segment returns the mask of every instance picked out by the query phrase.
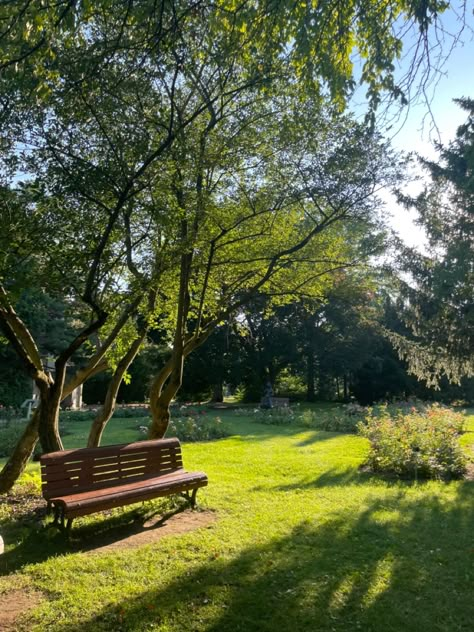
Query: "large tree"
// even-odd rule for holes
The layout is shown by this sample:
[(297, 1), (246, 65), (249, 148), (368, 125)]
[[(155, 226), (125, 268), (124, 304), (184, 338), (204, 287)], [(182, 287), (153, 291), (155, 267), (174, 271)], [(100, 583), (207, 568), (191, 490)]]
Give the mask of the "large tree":
[[(57, 415), (64, 393), (65, 368), (71, 354), (115, 316), (107, 337), (79, 379), (95, 371), (127, 319), (141, 305), (149, 305), (150, 295), (163, 282), (162, 275), (178, 265), (182, 289), (190, 285), (187, 236), (181, 231), (177, 248), (156, 249), (175, 229), (188, 230), (178, 219), (182, 207), (175, 194), (180, 177), (189, 187), (190, 175), (182, 170), (192, 168), (198, 206), (205, 203), (202, 179), (208, 135), (232, 116), (240, 135), (248, 105), (281, 94), (282, 86), (290, 86), (303, 102), (307, 93), (314, 101), (326, 94), (341, 107), (354, 85), (353, 54), (357, 48), (362, 58), (361, 79), (368, 87), (372, 110), (385, 92), (400, 97), (402, 90), (394, 81), (393, 60), (401, 54), (401, 36), (406, 25), (419, 26), (419, 39), (426, 42), (428, 27), (446, 4), (437, 0), (381, 3), (367, 0), (350, 3), (236, 2), (223, 0), (216, 3), (182, 0), (160, 3), (144, 0), (122, 3), (109, 0), (87, 1), (33, 2), (25, 1), (5, 4), (0, 8), (2, 51), (0, 58), (0, 84), (3, 96), (0, 120), (5, 141), (2, 147), (2, 212), (7, 219), (12, 205), (19, 209), (22, 253), (30, 242), (28, 275), (31, 283), (31, 267), (37, 264), (44, 280), (81, 301), (85, 311), (84, 327), (56, 359), (55, 379), (46, 372), (31, 333), (14, 310), (14, 281), (5, 273), (12, 268), (12, 257), (2, 271), (0, 320), (5, 334), (39, 388), (43, 402), (31, 425), (33, 441), (38, 425), (44, 450), (61, 448)], [(278, 269), (288, 249), (297, 246), (294, 230), (288, 245), (279, 242), (265, 280), (290, 275), (289, 269)], [(184, 165), (170, 151), (180, 139), (178, 152), (197, 141), (198, 153)], [(188, 353), (198, 338), (192, 343), (175, 343), (177, 357)], [(176, 322), (184, 323), (185, 301), (178, 301)], [(299, 225), (301, 248), (312, 231)], [(18, 177), (27, 178), (30, 184), (18, 192)], [(196, 332), (201, 330), (203, 310), (198, 307)], [(211, 279), (203, 266), (204, 282), (207, 288)], [(178, 165), (177, 172), (170, 172), (170, 164)], [(176, 383), (176, 370), (168, 384)], [(227, 233), (231, 224), (221, 224)], [(223, 314), (215, 310), (214, 320)]]
[[(24, 466), (39, 436), (44, 450), (55, 449), (62, 446), (58, 430), (59, 407), (62, 400), (89, 376), (104, 368), (105, 357), (123, 326), (139, 307), (140, 297), (134, 297), (128, 290), (118, 292), (109, 262), (115, 258), (110, 252), (100, 253), (98, 247), (92, 244), (87, 230), (69, 230), (81, 219), (69, 213), (67, 208), (56, 209), (52, 198), (28, 184), (15, 191), (4, 187), (2, 193), (2, 234), (0, 238), (0, 248), (3, 254), (0, 267), (0, 324), (2, 332), (13, 348), (27, 373), (36, 383), (40, 396), (40, 402), (15, 451), (0, 477), (2, 489), (8, 488)], [(36, 313), (20, 315), (17, 305), (25, 288), (37, 287), (40, 293), (44, 287), (51, 295), (62, 296), (74, 321), (67, 334), (53, 349), (46, 348), (41, 330), (34, 326)], [(66, 369), (71, 360), (88, 340), (97, 346), (85, 365), (80, 367), (70, 379), (66, 380)], [(97, 334), (108, 320), (109, 315), (116, 317), (108, 334), (98, 339)], [(100, 280), (88, 281), (88, 271), (95, 261), (100, 272)], [(45, 361), (45, 354), (54, 356), (54, 373), (50, 372)], [(74, 234), (74, 240), (63, 238)]]
[(458, 128), (456, 138), (446, 147), (438, 146), (439, 162), (420, 159), (430, 179), (422, 193), (414, 199), (403, 198), (404, 202), (418, 211), (420, 225), (424, 227), (428, 242), (426, 254), (408, 249), (403, 252), (401, 259), (402, 268), (409, 274), (401, 282), (404, 300), (401, 313), (413, 336), (389, 335), (402, 356), (408, 361), (411, 371), (418, 377), (426, 380), (429, 385), (436, 385), (439, 378), (444, 375), (450, 380), (458, 383), (461, 377), (474, 375), (474, 128), (474, 100), (461, 98), (457, 103), (469, 114), (466, 123)]
[[(384, 184), (393, 183), (396, 173), (386, 148), (376, 136), (348, 118), (327, 111), (323, 115), (309, 102), (294, 109), (288, 93), (282, 107), (277, 99), (267, 99), (264, 107), (260, 103), (254, 116), (245, 118), (245, 133), (231, 134), (232, 126), (242, 127), (241, 118), (227, 120), (224, 129), (204, 127), (205, 141), (180, 148), (179, 162), (171, 169), (180, 221), (175, 233), (168, 239), (173, 248), (181, 246), (180, 276), (171, 278), (159, 288), (167, 297), (169, 327), (173, 332), (171, 357), (157, 375), (151, 390), (152, 436), (163, 436), (168, 424), (170, 402), (180, 388), (184, 358), (208, 337), (218, 324), (242, 308), (259, 294), (269, 296), (274, 303), (287, 302), (293, 297), (302, 295), (321, 296), (332, 283), (334, 272), (360, 262), (379, 246), (376, 190)], [(186, 156), (192, 165), (183, 173), (179, 168)]]

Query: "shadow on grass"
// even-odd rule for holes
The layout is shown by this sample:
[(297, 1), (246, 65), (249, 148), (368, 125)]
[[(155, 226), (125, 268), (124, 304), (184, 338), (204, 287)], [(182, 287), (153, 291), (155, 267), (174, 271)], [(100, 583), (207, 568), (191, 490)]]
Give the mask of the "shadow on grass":
[(473, 485), (463, 482), (448, 503), (436, 495), (408, 498), (402, 489), (382, 500), (378, 499), (360, 512), (347, 512), (320, 524), (302, 522), (286, 537), (244, 550), (240, 556), (230, 561), (216, 559), (191, 569), (163, 588), (145, 590), (139, 596), (126, 597), (118, 604), (103, 608), (92, 617), (79, 623), (58, 623), (57, 629), (66, 632), (81, 632), (116, 629), (139, 631), (149, 629), (202, 630), (209, 632), (270, 632), (296, 630), (303, 632), (360, 630), (376, 632), (432, 630), (451, 632), (473, 629), (474, 605), (472, 594), (474, 583), (472, 529), (474, 514)]
[(239, 422), (225, 422), (225, 427), (230, 433), (227, 438), (234, 438), (238, 437), (241, 441), (250, 442), (272, 440), (279, 436), (289, 437), (309, 433), (307, 437), (294, 445), (300, 447), (304, 447), (319, 442), (327, 441), (340, 438), (347, 435), (346, 433), (330, 432), (319, 430), (311, 430), (304, 426), (292, 425), (275, 425), (244, 421)]
[[(90, 552), (142, 533), (161, 528), (172, 517), (189, 509), (189, 503), (182, 499), (165, 501), (149, 502), (143, 505), (115, 510), (112, 515), (97, 514), (75, 522), (68, 540), (65, 535), (52, 525), (51, 518), (44, 525), (37, 521), (13, 521), (1, 527), (2, 535), (6, 543), (15, 542), (15, 546), (0, 556), (0, 576), (7, 576), (22, 569), (26, 565), (38, 563), (59, 555), (81, 552)], [(161, 516), (149, 526), (145, 524), (156, 516)]]
[[(395, 473), (375, 472), (364, 466), (363, 468), (350, 467), (345, 469), (333, 468), (324, 472), (312, 481), (304, 480), (285, 485), (281, 485), (271, 488), (260, 487), (257, 491), (267, 490), (288, 492), (315, 488), (356, 486), (379, 482), (386, 484), (392, 484), (397, 487), (416, 487), (421, 488), (432, 483), (431, 479), (427, 478), (419, 478), (415, 480), (410, 476), (403, 477)], [(449, 485), (451, 481), (446, 480), (437, 482)]]
[(344, 469), (338, 468), (333, 468), (325, 471), (312, 480), (305, 479), (282, 485), (273, 486), (265, 485), (259, 485), (253, 488), (252, 491), (262, 492), (285, 492), (302, 491), (310, 489), (329, 487), (339, 487), (351, 485), (363, 485), (374, 480), (380, 480), (380, 477), (370, 472), (366, 472), (354, 467)]
[[(312, 430), (308, 437), (304, 439), (296, 444), (299, 447), (305, 447), (313, 444), (318, 442), (325, 441), (333, 439), (341, 438), (345, 436), (349, 435), (353, 436), (353, 433), (332, 432), (328, 431), (318, 430)], [(308, 429), (304, 427), (301, 427), (299, 433), (308, 432)]]
[(367, 483), (372, 480), (380, 478), (371, 473), (362, 471), (354, 467), (342, 470), (339, 468), (333, 468), (324, 472), (312, 481), (306, 480), (285, 485), (274, 487), (274, 491), (289, 491), (328, 487), (335, 487), (351, 485), (362, 485)]

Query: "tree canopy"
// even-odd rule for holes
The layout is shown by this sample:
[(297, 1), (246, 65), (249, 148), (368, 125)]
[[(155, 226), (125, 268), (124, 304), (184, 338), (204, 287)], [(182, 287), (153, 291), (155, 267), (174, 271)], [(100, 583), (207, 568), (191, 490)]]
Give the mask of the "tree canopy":
[[(373, 195), (378, 186), (393, 179), (388, 150), (373, 131), (341, 114), (357, 82), (366, 86), (371, 118), (384, 95), (404, 101), (407, 83), (395, 81), (395, 63), (402, 53), (402, 39), (407, 29), (415, 29), (420, 45), (448, 3), (436, 0), (260, 2), (186, 0), (152, 1), (21, 0), (0, 6), (0, 107), (0, 211), (5, 229), (0, 238), (0, 326), (40, 391), (41, 403), (28, 439), (31, 448), (38, 431), (45, 451), (62, 447), (58, 426), (59, 405), (68, 390), (108, 364), (115, 369), (115, 390), (149, 329), (158, 326), (167, 330), (172, 356), (157, 373), (151, 392), (152, 437), (166, 432), (169, 403), (181, 384), (184, 358), (225, 318), (260, 292), (280, 301), (304, 294), (319, 295), (331, 282), (331, 272), (363, 260), (381, 245)], [(46, 370), (33, 333), (14, 308), (21, 288), (39, 286), (52, 296), (64, 295), (79, 316), (74, 337), (57, 352), (54, 377)], [(66, 385), (65, 370), (69, 359), (86, 344), (93, 345), (87, 362)], [(423, 44), (416, 49), (414, 63), (429, 51)], [(109, 412), (117, 397), (111, 390)]]

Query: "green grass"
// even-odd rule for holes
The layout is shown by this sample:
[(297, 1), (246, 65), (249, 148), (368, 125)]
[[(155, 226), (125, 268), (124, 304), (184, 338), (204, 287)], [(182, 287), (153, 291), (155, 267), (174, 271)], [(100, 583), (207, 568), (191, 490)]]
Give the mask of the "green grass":
[[(140, 440), (146, 437), (139, 431), (139, 426), (145, 425), (148, 420), (147, 418), (112, 418), (106, 427), (103, 436), (102, 445), (108, 445), (125, 443)], [(91, 421), (91, 419), (81, 421), (69, 421), (63, 424), (66, 431), (63, 437), (63, 441), (65, 449), (84, 447), (87, 442)]]
[[(217, 521), (209, 527), (184, 535), (169, 537), (141, 548), (103, 553), (80, 552), (78, 548), (93, 547), (99, 531), (123, 533), (123, 524), (134, 518), (143, 519), (145, 508), (119, 510), (112, 518), (98, 515), (77, 521), (70, 546), (46, 530), (10, 523), (0, 526), (8, 545), (0, 563), (0, 591), (19, 583), (42, 590), (48, 598), (33, 611), (26, 630), (75, 632), (120, 630), (174, 632), (227, 632), (404, 631), (442, 631), (471, 630), (474, 617), (474, 551), (472, 528), (474, 521), (474, 484), (469, 481), (412, 483), (385, 480), (359, 471), (367, 452), (366, 440), (356, 436), (260, 425), (226, 411), (219, 413), (234, 436), (214, 442), (184, 445), (185, 466), (208, 472), (209, 487), (199, 492), (200, 506), (217, 512)], [(106, 443), (129, 441), (130, 419), (112, 421)], [(463, 441), (467, 447), (474, 442), (474, 415), (470, 415)], [(64, 438), (66, 446), (82, 445), (75, 433)]]

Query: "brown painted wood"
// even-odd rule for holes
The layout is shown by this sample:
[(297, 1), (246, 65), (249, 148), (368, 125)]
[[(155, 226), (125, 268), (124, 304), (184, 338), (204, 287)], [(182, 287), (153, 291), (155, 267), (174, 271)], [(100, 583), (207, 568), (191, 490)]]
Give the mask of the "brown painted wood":
[(185, 472), (183, 465), (180, 442), (177, 438), (171, 438), (95, 448), (88, 448), (63, 451), (45, 454), (41, 458), (42, 489), (44, 498), (63, 512), (64, 517), (69, 519), (103, 510), (177, 493), (191, 491), (208, 484), (207, 476), (202, 472)]

